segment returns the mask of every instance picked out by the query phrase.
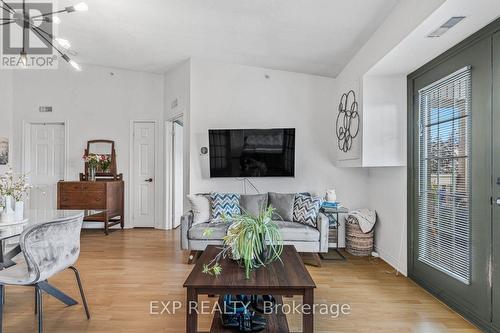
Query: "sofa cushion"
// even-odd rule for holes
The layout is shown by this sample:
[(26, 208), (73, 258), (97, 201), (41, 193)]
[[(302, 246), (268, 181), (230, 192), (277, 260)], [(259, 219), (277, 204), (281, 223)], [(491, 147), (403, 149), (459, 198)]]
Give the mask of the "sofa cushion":
[(207, 195), (198, 194), (196, 195), (186, 195), (190, 203), (193, 214), (193, 226), (201, 223), (209, 222), (211, 217), (210, 210), (210, 201)]
[(293, 208), (294, 204), (295, 194), (287, 194), (269, 192), (269, 206), (275, 207), (275, 214), (272, 218), (277, 220), (292, 221), (293, 219)]
[(220, 222), (225, 218), (229, 220), (236, 216), (241, 214), (240, 205), (240, 195), (233, 193), (210, 193), (212, 215), (211, 222)]
[(281, 232), (284, 241), (305, 241), (316, 242), (320, 240), (320, 234), (319, 230), (313, 227), (303, 224), (295, 222), (285, 221), (273, 221), (279, 228)]
[(252, 216), (259, 216), (261, 212), (267, 208), (268, 200), (268, 194), (244, 195), (240, 195), (240, 206), (242, 213), (246, 213)]
[[(188, 238), (195, 240), (222, 240), (226, 236), (227, 230), (230, 224), (222, 222), (217, 222), (215, 223), (203, 223), (195, 225), (188, 231)], [(204, 231), (210, 229), (209, 233)]]
[(297, 194), (295, 197), (293, 211), (293, 221), (305, 224), (316, 228), (316, 223), (322, 201), (321, 197), (313, 197), (309, 195)]

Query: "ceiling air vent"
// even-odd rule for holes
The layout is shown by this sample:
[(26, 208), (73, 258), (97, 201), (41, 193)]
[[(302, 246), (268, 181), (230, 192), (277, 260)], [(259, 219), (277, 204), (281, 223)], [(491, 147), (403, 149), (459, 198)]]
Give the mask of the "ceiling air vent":
[(429, 34), (427, 37), (432, 38), (440, 37), (450, 29), (460, 22), (466, 17), (464, 16), (454, 16), (456, 17), (452, 17), (442, 25), (438, 28)]
[(45, 113), (50, 112), (52, 112), (52, 106), (39, 106), (39, 112)]

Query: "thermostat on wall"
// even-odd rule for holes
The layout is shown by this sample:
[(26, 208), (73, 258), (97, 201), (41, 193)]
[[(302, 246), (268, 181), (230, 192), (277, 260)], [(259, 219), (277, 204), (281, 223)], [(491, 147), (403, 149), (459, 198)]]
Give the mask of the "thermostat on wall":
[(39, 108), (39, 112), (47, 113), (48, 112), (52, 112), (52, 106), (40, 106)]

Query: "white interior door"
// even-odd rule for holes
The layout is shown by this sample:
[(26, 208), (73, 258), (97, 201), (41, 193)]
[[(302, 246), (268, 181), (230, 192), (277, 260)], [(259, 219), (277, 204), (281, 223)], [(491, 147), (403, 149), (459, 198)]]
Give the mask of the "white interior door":
[(133, 223), (134, 227), (154, 227), (155, 225), (155, 131), (155, 124), (152, 122), (135, 122), (133, 128), (133, 171)]
[(65, 129), (64, 124), (29, 124), (29, 139), (26, 145), (28, 154), (25, 169), (29, 176), (29, 180), (33, 187), (30, 191), (30, 198), (27, 205), (31, 209), (53, 209), (57, 208), (57, 181), (64, 179), (65, 153)]
[(173, 184), (174, 188), (173, 203), (174, 211), (173, 228), (177, 228), (180, 224), (180, 220), (184, 210), (183, 179), (183, 127), (181, 121), (174, 121), (173, 124), (173, 134), (174, 132), (173, 141)]

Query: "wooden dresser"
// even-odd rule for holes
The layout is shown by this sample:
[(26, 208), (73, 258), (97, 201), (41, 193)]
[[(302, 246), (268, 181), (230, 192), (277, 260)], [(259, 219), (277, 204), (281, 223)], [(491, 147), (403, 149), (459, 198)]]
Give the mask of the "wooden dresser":
[(73, 209), (84, 210), (89, 209), (104, 210), (103, 213), (85, 219), (85, 221), (103, 222), (106, 235), (109, 233), (109, 227), (119, 224), (123, 230), (124, 224), (124, 182), (121, 180), (100, 180), (96, 181), (58, 181), (57, 199), (58, 209)]

